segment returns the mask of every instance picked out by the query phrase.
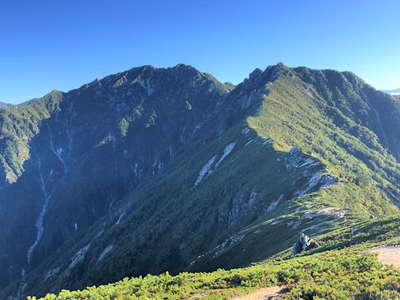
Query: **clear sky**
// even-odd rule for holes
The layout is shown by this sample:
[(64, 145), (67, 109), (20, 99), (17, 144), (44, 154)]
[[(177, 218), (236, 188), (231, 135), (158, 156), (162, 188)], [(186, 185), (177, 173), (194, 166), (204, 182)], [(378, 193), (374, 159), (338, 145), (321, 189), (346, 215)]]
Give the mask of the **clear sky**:
[(268, 65), (282, 62), (289, 66), (303, 65), (314, 68), (328, 68), (353, 71), (377, 88), (400, 88), (400, 0), (222, 0), (59, 0), (21, 0), (16, 1), (3, 1), (0, 5), (0, 101), (16, 103), (40, 96), (54, 89), (66, 91), (107, 75), (141, 65), (172, 66), (178, 63), (190, 64), (202, 71), (211, 73), (221, 81), (240, 82), (256, 67), (263, 69)]

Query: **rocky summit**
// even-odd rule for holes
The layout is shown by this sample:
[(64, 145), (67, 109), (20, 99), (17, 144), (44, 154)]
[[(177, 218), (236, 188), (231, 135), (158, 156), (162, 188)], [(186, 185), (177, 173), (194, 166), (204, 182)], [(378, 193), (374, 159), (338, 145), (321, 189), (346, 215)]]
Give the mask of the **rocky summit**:
[[(30, 295), (40, 296), (119, 281), (126, 277), (134, 277), (132, 286), (152, 285), (148, 274), (167, 274), (154, 280), (178, 280), (170, 286), (186, 283), (189, 287), (189, 272), (239, 268), (270, 259), (292, 259), (291, 248), (301, 234), (301, 242), (294, 253), (306, 257), (307, 253), (330, 251), (382, 238), (393, 238), (400, 204), (400, 100), (371, 87), (353, 73), (330, 70), (314, 70), (304, 67), (292, 68), (279, 64), (255, 70), (239, 85), (222, 83), (212, 76), (187, 65), (181, 64), (170, 68), (138, 67), (91, 82), (68, 92), (53, 91), (45, 96), (14, 106), (0, 105), (0, 271), (0, 299), (22, 299)], [(209, 273), (220, 281), (219, 289), (243, 286), (261, 274), (258, 268), (242, 270), (247, 281), (219, 273)], [(301, 270), (285, 261), (282, 273), (270, 282), (285, 284), (302, 277), (287, 277), (289, 270)], [(336, 271), (337, 262), (327, 255), (319, 260)], [(344, 261), (350, 257), (335, 254)], [(154, 293), (147, 299), (160, 299)], [(174, 279), (167, 276), (181, 273)], [(341, 267), (354, 265), (343, 263)]]

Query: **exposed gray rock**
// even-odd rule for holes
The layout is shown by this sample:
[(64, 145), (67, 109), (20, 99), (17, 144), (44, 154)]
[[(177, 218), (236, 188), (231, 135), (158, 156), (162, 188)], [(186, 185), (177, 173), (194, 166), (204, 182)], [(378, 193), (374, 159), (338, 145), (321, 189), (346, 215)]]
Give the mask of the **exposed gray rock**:
[(307, 250), (319, 247), (319, 244), (313, 239), (312, 239), (303, 233), (301, 233), (300, 236), (299, 240), (294, 244), (292, 251), (293, 255), (295, 255), (304, 251), (308, 251)]

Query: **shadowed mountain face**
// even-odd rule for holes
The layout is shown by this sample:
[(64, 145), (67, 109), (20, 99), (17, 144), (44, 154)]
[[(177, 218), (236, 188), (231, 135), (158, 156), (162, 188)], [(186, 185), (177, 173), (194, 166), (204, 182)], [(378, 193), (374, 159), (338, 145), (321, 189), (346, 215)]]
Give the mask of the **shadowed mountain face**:
[[(315, 233), (349, 225), (352, 219), (362, 219), (370, 216), (396, 213), (400, 192), (397, 184), (400, 178), (400, 102), (391, 96), (373, 89), (352, 73), (289, 67), (279, 64), (262, 71), (257, 69), (239, 86), (221, 83), (211, 76), (186, 65), (163, 69), (146, 66), (109, 76), (66, 93), (56, 91), (25, 104), (0, 110), (0, 269), (0, 297), (40, 294), (65, 288), (76, 288), (118, 280), (126, 276), (187, 270), (205, 270), (242, 266), (271, 256), (293, 244), (300, 231)], [(322, 207), (336, 207), (328, 213), (315, 213)]]

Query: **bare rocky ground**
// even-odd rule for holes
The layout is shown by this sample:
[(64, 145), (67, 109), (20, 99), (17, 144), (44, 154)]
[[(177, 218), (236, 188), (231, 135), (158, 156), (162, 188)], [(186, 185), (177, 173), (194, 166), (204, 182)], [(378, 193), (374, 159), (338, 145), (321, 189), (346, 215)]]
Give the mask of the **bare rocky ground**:
[(381, 248), (377, 248), (366, 251), (368, 253), (377, 253), (378, 255), (378, 260), (382, 263), (387, 265), (391, 265), (395, 267), (400, 267), (400, 247), (379, 247)]
[(240, 296), (232, 298), (232, 300), (276, 300), (281, 298), (280, 295), (284, 294), (285, 288), (286, 287), (280, 286), (276, 286), (272, 287), (262, 288), (254, 292), (247, 295)]
[[(281, 295), (282, 295), (287, 291), (285, 286), (272, 286), (274, 287), (269, 287), (261, 288), (251, 293), (244, 295), (240, 296), (236, 296), (232, 298), (229, 299), (234, 300), (276, 300), (281, 299)], [(207, 291), (202, 293), (196, 294), (186, 299), (189, 300), (200, 300), (209, 296), (212, 294), (217, 295), (219, 291), (221, 292), (225, 290), (215, 290), (211, 292)]]

